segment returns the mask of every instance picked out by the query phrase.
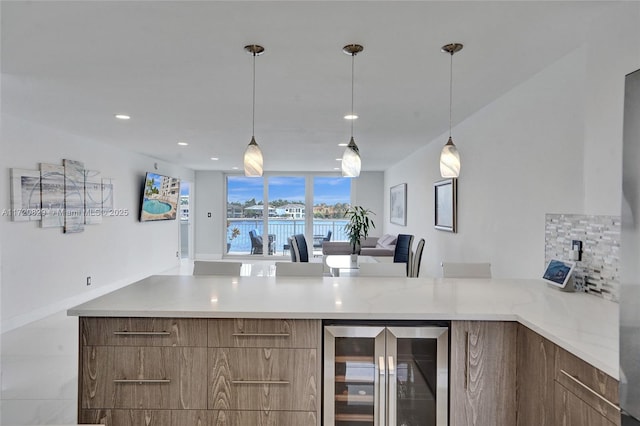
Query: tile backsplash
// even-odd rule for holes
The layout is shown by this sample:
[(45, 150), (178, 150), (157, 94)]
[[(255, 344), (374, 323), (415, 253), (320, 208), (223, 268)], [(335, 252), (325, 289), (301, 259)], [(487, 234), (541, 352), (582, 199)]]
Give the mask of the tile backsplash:
[(577, 261), (574, 271), (574, 278), (576, 291), (582, 291), (602, 297), (608, 300), (618, 301), (620, 281), (619, 266), (620, 262), (619, 257), (621, 221), (619, 216), (584, 215), (574, 214), (546, 214), (545, 227), (545, 262), (554, 258), (565, 260), (571, 260), (571, 240), (580, 240), (583, 244), (582, 261)]

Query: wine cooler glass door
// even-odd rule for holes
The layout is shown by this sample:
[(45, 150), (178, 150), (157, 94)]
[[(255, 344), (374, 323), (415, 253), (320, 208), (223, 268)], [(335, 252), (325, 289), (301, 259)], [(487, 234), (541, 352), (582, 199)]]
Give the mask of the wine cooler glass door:
[(388, 395), (387, 426), (447, 426), (448, 382), (448, 329), (444, 327), (388, 327), (386, 335)]
[(369, 326), (326, 326), (325, 331), (324, 370), (324, 424), (339, 426), (384, 426), (386, 417), (386, 379), (387, 371), (385, 355), (385, 327)]

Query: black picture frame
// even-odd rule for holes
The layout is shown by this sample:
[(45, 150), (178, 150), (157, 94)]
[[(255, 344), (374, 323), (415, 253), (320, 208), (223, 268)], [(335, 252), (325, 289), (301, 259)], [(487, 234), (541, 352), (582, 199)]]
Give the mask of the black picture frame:
[(434, 183), (434, 214), (435, 218), (434, 223), (434, 227), (439, 230), (455, 233), (457, 232), (457, 178), (451, 178), (438, 181)]

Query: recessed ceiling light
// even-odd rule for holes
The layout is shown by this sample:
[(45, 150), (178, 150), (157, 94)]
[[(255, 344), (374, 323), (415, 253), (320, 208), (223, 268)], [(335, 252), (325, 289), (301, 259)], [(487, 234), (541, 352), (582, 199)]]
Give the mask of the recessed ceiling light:
[(220, 159), (217, 157), (211, 157), (210, 159), (214, 161), (216, 161)]
[(338, 161), (342, 161), (342, 158), (337, 158), (334, 160)]
[(130, 118), (130, 116), (129, 115), (121, 114), (115, 114), (115, 118), (122, 120), (129, 120)]
[(348, 114), (344, 116), (344, 119), (349, 120), (355, 120), (359, 118), (358, 115), (354, 114)]
[(334, 166), (333, 170), (341, 170), (341, 168), (335, 167)]
[(348, 146), (348, 143), (339, 143), (338, 146), (344, 147)]
[(237, 170), (240, 168), (233, 166), (235, 167), (232, 167), (233, 170)]
[(181, 141), (177, 143), (178, 145), (182, 146), (186, 146), (190, 145), (186, 142)]

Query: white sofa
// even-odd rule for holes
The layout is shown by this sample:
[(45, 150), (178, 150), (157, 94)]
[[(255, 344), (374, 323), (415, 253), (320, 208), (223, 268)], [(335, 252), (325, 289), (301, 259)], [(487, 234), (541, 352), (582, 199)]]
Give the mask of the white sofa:
[[(385, 234), (379, 237), (369, 237), (362, 241), (359, 254), (371, 256), (393, 256), (395, 251), (396, 236), (388, 234)], [(338, 241), (324, 241), (322, 247), (323, 255), (340, 255), (351, 254), (352, 249), (350, 242)]]

